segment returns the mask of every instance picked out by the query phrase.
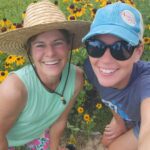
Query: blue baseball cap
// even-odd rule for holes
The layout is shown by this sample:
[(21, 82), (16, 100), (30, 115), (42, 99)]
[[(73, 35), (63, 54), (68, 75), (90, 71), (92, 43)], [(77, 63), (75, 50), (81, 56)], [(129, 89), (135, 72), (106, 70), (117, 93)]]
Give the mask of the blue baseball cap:
[(91, 25), (89, 33), (83, 37), (82, 42), (84, 42), (88, 39), (96, 35), (103, 34), (111, 34), (116, 36), (126, 41), (132, 45), (134, 45), (132, 46), (138, 45), (139, 41), (142, 41), (144, 29), (142, 16), (140, 12), (135, 8), (125, 3), (119, 2), (115, 2), (117, 3), (110, 4), (104, 7), (97, 10), (95, 17)]

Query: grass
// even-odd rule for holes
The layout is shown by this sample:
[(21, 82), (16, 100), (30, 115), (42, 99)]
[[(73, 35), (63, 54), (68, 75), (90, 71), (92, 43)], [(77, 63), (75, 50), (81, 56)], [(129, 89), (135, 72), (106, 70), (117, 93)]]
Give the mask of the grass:
[(0, 19), (6, 18), (10, 20), (15, 23), (20, 23), (22, 19), (21, 16), (22, 13), (26, 8), (29, 3), (33, 1), (34, 0), (6, 0), (8, 1), (4, 0), (0, 0)]

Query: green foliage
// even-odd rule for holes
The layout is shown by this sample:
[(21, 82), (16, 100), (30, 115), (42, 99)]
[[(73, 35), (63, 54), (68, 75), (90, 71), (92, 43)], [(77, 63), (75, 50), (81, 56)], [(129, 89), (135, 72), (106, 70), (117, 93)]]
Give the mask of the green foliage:
[(26, 8), (28, 4), (29, 4), (35, 0), (0, 0), (0, 19), (6, 18), (10, 20), (15, 23), (19, 23), (23, 20), (22, 19), (21, 15)]
[(5, 53), (1, 53), (3, 54), (0, 54), (0, 70), (5, 70), (4, 64), (6, 59), (8, 56), (9, 55)]

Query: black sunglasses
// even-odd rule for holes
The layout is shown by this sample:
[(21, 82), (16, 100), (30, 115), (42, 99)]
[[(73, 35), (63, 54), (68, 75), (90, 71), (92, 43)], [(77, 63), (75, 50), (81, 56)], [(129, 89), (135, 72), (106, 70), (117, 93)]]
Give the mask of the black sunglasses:
[(133, 46), (128, 43), (129, 42), (123, 41), (124, 40), (118, 41), (116, 42), (111, 45), (108, 45), (101, 41), (102, 40), (94, 39), (88, 39), (90, 40), (86, 40), (85, 44), (87, 51), (88, 55), (92, 57), (97, 58), (102, 57), (105, 52), (108, 47), (110, 50), (110, 52), (113, 58), (115, 58), (117, 60), (123, 61), (129, 59), (132, 55), (134, 51), (135, 48), (139, 46), (137, 45), (138, 46)]

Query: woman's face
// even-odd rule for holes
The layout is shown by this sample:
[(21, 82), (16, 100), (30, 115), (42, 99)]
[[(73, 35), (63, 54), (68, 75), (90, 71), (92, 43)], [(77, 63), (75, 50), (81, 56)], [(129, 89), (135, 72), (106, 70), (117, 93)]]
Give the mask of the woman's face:
[(38, 73), (41, 78), (44, 76), (56, 78), (59, 78), (61, 74), (61, 73), (65, 66), (67, 61), (70, 48), (70, 46), (62, 33), (58, 30), (51, 30), (51, 31), (40, 34), (31, 42), (31, 53), (33, 61)]
[[(140, 47), (135, 49), (132, 56), (127, 60), (123, 61), (119, 61), (112, 57), (110, 51), (108, 47), (107, 49), (102, 57), (98, 58), (94, 58), (89, 56), (90, 61), (93, 69), (95, 73), (100, 84), (105, 87), (109, 87), (116, 88), (120, 89), (125, 87), (128, 84), (133, 67), (133, 64), (139, 60), (141, 55), (142, 55), (143, 49)], [(111, 44), (110, 45), (117, 41), (122, 40), (115, 36), (107, 34), (103, 35), (98, 35), (96, 38), (102, 41), (107, 44)]]

